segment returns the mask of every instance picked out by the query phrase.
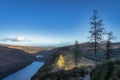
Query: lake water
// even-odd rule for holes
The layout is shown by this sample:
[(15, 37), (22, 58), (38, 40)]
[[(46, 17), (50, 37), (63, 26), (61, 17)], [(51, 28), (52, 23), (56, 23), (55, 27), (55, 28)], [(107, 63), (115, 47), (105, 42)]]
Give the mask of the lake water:
[(30, 80), (32, 76), (36, 73), (39, 68), (43, 66), (41, 65), (45, 64), (41, 62), (33, 62), (33, 63), (22, 69), (15, 73), (14, 73), (3, 79), (1, 80)]

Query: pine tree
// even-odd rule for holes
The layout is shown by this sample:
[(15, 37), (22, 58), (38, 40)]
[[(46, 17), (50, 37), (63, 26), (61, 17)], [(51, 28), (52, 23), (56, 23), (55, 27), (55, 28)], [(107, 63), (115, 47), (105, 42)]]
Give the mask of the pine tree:
[(77, 40), (75, 42), (75, 54), (74, 52), (75, 58), (74, 56), (75, 60), (75, 67), (78, 67), (78, 64), (80, 59), (82, 55), (81, 51), (79, 49), (79, 44)]
[(106, 60), (109, 60), (112, 54), (111, 45), (113, 39), (114, 41), (115, 37), (114, 37), (112, 32), (108, 32), (110, 33), (105, 33), (107, 34), (107, 38), (106, 49)]
[(102, 21), (103, 21), (100, 17), (99, 15), (98, 17), (98, 11), (96, 10), (92, 11), (94, 12), (92, 17), (91, 20), (91, 27), (89, 33), (92, 35), (88, 38), (90, 38), (90, 42), (93, 44), (89, 44), (92, 46), (90, 47), (94, 49), (95, 59), (95, 63), (97, 66), (97, 51), (99, 48), (99, 43), (102, 39), (102, 34), (104, 34), (104, 28), (102, 27), (103, 25)]

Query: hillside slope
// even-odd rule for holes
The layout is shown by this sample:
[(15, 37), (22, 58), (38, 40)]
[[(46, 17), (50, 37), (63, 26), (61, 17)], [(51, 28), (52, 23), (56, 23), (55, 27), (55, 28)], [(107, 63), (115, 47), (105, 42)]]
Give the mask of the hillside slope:
[[(59, 56), (62, 55), (63, 55), (64, 61), (64, 68), (65, 70), (69, 70), (74, 68), (74, 54), (72, 50), (71, 51), (69, 47), (59, 47), (61, 48), (57, 48), (52, 50), (47, 53), (49, 53), (49, 57), (47, 57), (44, 67), (43, 65), (42, 68), (40, 68), (36, 74), (32, 77), (32, 80), (36, 80), (37, 78), (37, 80), (42, 79), (40, 78), (48, 73), (50, 73), (55, 72), (60, 70), (57, 66), (57, 61), (59, 60)], [(83, 56), (80, 61), (79, 64), (80, 62), (79, 66), (94, 66), (94, 63), (96, 63), (92, 60), (88, 59)]]
[(91, 73), (91, 80), (120, 80), (120, 60), (115, 60), (117, 61), (110, 61), (105, 63), (101, 65), (98, 65)]
[[(72, 46), (68, 46), (56, 48), (50, 51), (45, 51), (37, 53), (43, 55), (46, 57), (46, 61), (44, 66), (38, 70), (38, 71), (32, 78), (32, 80), (37, 80), (35, 79), (39, 80), (42, 76), (46, 75), (46, 73), (50, 73), (55, 72), (57, 71), (56, 64), (60, 54), (62, 54), (64, 58), (65, 62), (65, 64), (68, 70), (74, 68), (74, 58), (73, 54), (74, 56), (73, 50), (74, 52), (74, 45), (70, 45)], [(95, 64), (94, 60), (95, 56), (94, 58), (94, 53), (92, 52), (93, 53), (89, 53), (89, 43), (84, 43), (80, 44), (80, 49), (82, 50), (82, 54), (83, 56), (80, 61), (79, 66), (94, 66)], [(113, 43), (112, 46), (114, 56), (113, 54), (112, 58), (116, 58), (120, 57), (119, 53), (120, 51), (120, 44), (118, 43)], [(105, 46), (104, 44), (100, 44), (100, 45), (102, 49), (101, 51), (100, 49), (97, 55), (99, 60), (104, 58), (105, 60), (105, 56), (104, 52), (105, 50)]]
[(0, 79), (3, 77), (7, 76), (7, 75), (16, 71), (20, 69), (21, 68), (22, 68), (27, 65), (31, 63), (32, 61), (32, 60), (31, 56), (27, 53), (21, 50), (9, 48), (7, 47), (0, 46)]

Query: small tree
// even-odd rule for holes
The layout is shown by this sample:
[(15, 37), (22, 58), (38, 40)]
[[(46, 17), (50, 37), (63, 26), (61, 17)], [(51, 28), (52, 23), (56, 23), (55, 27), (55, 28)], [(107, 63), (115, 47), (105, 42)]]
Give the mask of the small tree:
[(114, 37), (112, 32), (110, 32), (105, 34), (107, 34), (107, 36), (106, 49), (106, 60), (109, 60), (111, 55), (112, 55), (111, 44), (113, 39), (114, 41), (115, 37)]
[(96, 60), (95, 63), (97, 66), (97, 51), (99, 47), (99, 43), (102, 39), (102, 34), (104, 34), (104, 28), (102, 27), (103, 25), (102, 21), (104, 20), (100, 19), (100, 16), (98, 16), (98, 12), (99, 11), (95, 10), (93, 11), (93, 15), (91, 19), (91, 27), (89, 33), (92, 35), (88, 38), (90, 38), (90, 42), (93, 43), (89, 45), (92, 45), (90, 47), (94, 49), (95, 59)]
[(57, 62), (57, 67), (59, 68), (63, 68), (65, 65), (64, 58), (62, 54), (60, 54), (60, 55)]
[(79, 49), (79, 44), (77, 40), (75, 42), (75, 49), (74, 53), (75, 57), (74, 56), (75, 60), (75, 67), (78, 67), (78, 64), (80, 59), (82, 55), (81, 51)]

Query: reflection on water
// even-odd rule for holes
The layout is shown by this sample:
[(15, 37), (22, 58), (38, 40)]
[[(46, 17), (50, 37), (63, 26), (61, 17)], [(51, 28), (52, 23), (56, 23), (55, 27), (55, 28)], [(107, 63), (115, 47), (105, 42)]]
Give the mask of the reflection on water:
[(33, 63), (29, 65), (23, 69), (17, 72), (12, 74), (2, 80), (30, 80), (31, 78), (37, 71), (44, 63), (40, 62), (33, 62)]
[(45, 57), (41, 55), (37, 55), (36, 58), (43, 58)]

